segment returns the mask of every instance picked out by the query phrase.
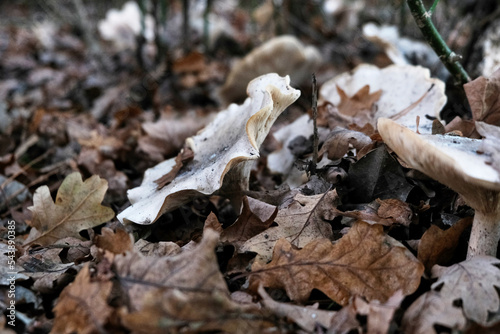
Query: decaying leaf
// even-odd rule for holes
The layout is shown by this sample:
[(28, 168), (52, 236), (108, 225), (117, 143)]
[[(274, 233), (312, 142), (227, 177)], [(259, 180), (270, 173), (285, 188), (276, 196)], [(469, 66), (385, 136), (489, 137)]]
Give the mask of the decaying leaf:
[(283, 76), (290, 75), (292, 82), (300, 83), (306, 79), (310, 79), (311, 74), (318, 68), (321, 63), (321, 56), (318, 50), (313, 46), (305, 46), (294, 36), (286, 35), (273, 38), (255, 49), (232, 67), (232, 69), (219, 93), (222, 100), (225, 104), (236, 102), (245, 98), (245, 91), (248, 83), (253, 79), (267, 73), (276, 73)]
[(123, 228), (119, 228), (114, 231), (111, 229), (106, 227), (101, 230), (101, 234), (96, 236), (95, 240), (95, 244), (97, 247), (115, 254), (120, 254), (133, 249), (134, 243), (133, 236), (125, 231)]
[[(23, 276), (28, 276), (35, 282), (33, 288), (35, 291), (46, 294), (54, 293), (66, 285), (69, 281), (73, 280), (78, 267), (73, 261), (83, 258), (90, 253), (90, 241), (83, 242), (79, 239), (70, 237), (58, 240), (58, 247), (50, 248), (33, 249), (23, 255), (17, 260), (17, 264), (22, 267)], [(68, 246), (66, 256), (62, 256), (64, 248)]]
[(443, 299), (440, 293), (432, 290), (421, 296), (409, 307), (405, 313), (402, 324), (404, 333), (423, 334), (436, 333), (435, 326), (438, 325), (457, 330), (463, 330), (467, 323), (466, 319), (461, 308), (445, 299)]
[(353, 295), (364, 296), (368, 301), (375, 300), (386, 302), (397, 290), (402, 290), (404, 295), (408, 295), (414, 292), (420, 284), (420, 278), (424, 269), (423, 265), (400, 243), (383, 232), (382, 226), (370, 225), (358, 220), (347, 234), (334, 244), (328, 239), (316, 239), (308, 244), (303, 249), (298, 249), (283, 238), (278, 241), (274, 249), (272, 261), (267, 264), (254, 262), (250, 279), (250, 288), (256, 290), (259, 284), (268, 287), (284, 289), (292, 300), (301, 301), (306, 301), (312, 290), (317, 289), (339, 304), (346, 305)]
[(114, 214), (113, 210), (100, 204), (104, 197), (107, 187), (107, 181), (101, 179), (95, 175), (83, 182), (80, 173), (72, 173), (65, 178), (58, 191), (55, 203), (52, 199), (48, 186), (39, 187), (36, 191), (34, 197), (34, 205), (29, 208), (33, 213), (33, 219), (30, 224), (32, 228), (28, 237), (25, 242), (25, 245), (36, 243), (42, 245), (48, 245), (62, 238), (71, 236), (77, 238), (81, 238), (79, 232), (85, 229), (91, 228), (109, 220), (113, 218)]
[(254, 160), (259, 157), (259, 148), (277, 117), (292, 103), (299, 97), (300, 92), (289, 86), (289, 77), (281, 77), (276, 74), (268, 74), (253, 80), (248, 86), (249, 98), (241, 105), (231, 105), (224, 111), (220, 112), (212, 122), (203, 130), (195, 136), (187, 139), (185, 144), (194, 152), (194, 158), (183, 167), (171, 183), (158, 190), (157, 185), (154, 181), (166, 174), (175, 166), (175, 159), (167, 160), (146, 171), (143, 182), (140, 187), (129, 190), (128, 196), (132, 205), (116, 217), (123, 223), (150, 224), (157, 220), (164, 212), (171, 210), (190, 200), (198, 194), (212, 194), (216, 192), (231, 194), (233, 199), (243, 189), (247, 189), (250, 171)]
[(443, 231), (435, 225), (432, 225), (423, 235), (420, 241), (418, 249), (418, 258), (424, 265), (426, 269), (426, 272), (430, 273), (432, 268), (435, 264), (446, 265), (452, 259), (460, 237), (464, 230), (472, 225), (472, 217), (468, 217), (460, 220), (448, 229)]
[(354, 300), (354, 306), (359, 314), (364, 315), (368, 317), (367, 330), (368, 333), (381, 334), (389, 332), (390, 325), (395, 312), (399, 308), (404, 296), (401, 290), (397, 290), (384, 304), (374, 300), (368, 303), (358, 296)]
[(156, 162), (160, 162), (166, 157), (175, 155), (182, 147), (186, 138), (193, 135), (211, 120), (211, 115), (207, 116), (192, 114), (185, 114), (181, 117), (168, 110), (166, 111), (158, 121), (154, 123), (150, 122), (143, 123), (142, 127), (147, 134), (139, 138), (138, 143), (138, 149), (146, 154), (152, 160)]
[(53, 327), (51, 333), (98, 333), (104, 331), (104, 327), (114, 310), (107, 304), (107, 299), (110, 294), (112, 287), (112, 281), (100, 281), (91, 277), (88, 265), (84, 266), (77, 275), (74, 282), (67, 286), (61, 293), (57, 303), (54, 308), (55, 318)]
[(394, 224), (400, 224), (408, 227), (411, 223), (412, 211), (408, 204), (397, 199), (389, 199), (383, 200), (377, 199), (373, 202), (356, 206), (360, 209), (347, 211), (341, 211), (335, 208), (331, 208), (334, 212), (341, 216), (352, 218), (358, 220), (362, 220), (370, 224), (378, 224), (386, 226), (390, 226)]
[(479, 77), (472, 81), (467, 83), (463, 86), (467, 96), (467, 99), (471, 108), (472, 116), (472, 120), (463, 119), (458, 116), (453, 119), (450, 123), (446, 125), (446, 131), (449, 132), (454, 130), (458, 130), (462, 132), (465, 137), (478, 138), (478, 134), (476, 130), (475, 123), (479, 121), (493, 125), (500, 126), (500, 100), (499, 96), (500, 88), (500, 69), (498, 69), (488, 78), (483, 76)]
[(375, 110), (374, 105), (380, 98), (382, 91), (378, 90), (370, 93), (370, 85), (365, 85), (351, 96), (348, 96), (344, 90), (337, 85), (337, 91), (340, 98), (340, 101), (337, 106), (338, 110), (340, 114), (347, 117), (350, 121), (352, 123), (360, 125), (364, 125), (370, 122), (374, 115)]
[[(184, 251), (176, 255), (163, 257), (151, 256), (146, 257), (136, 251), (116, 256), (114, 260), (114, 265), (124, 287), (128, 293), (132, 310), (142, 310), (144, 295), (148, 292), (155, 291), (165, 288), (185, 290), (198, 289), (218, 290), (227, 293), (227, 288), (218, 267), (214, 250), (220, 236), (214, 230), (207, 229), (201, 241), (197, 246), (189, 251)], [(191, 274), (196, 272), (196, 275)]]
[(155, 243), (149, 242), (143, 239), (139, 239), (134, 245), (134, 250), (139, 252), (145, 256), (154, 256), (159, 257), (177, 254), (181, 252), (180, 246), (173, 242), (161, 242)]
[(326, 220), (333, 220), (335, 215), (331, 216), (330, 208), (338, 205), (339, 199), (335, 190), (326, 193), (312, 196), (306, 196), (299, 193), (294, 198), (293, 202), (287, 207), (280, 210), (275, 219), (278, 226), (271, 227), (245, 242), (239, 252), (254, 252), (258, 254), (257, 259), (265, 263), (271, 260), (274, 246), (278, 240), (284, 239), (291, 243), (295, 246), (301, 248), (317, 238), (331, 238), (333, 234), (331, 226)]
[(500, 320), (500, 315), (498, 312), (500, 305), (500, 301), (497, 290), (500, 286), (500, 260), (492, 257), (484, 256), (477, 256), (466, 261), (447, 267), (442, 267), (434, 266), (432, 275), (440, 278), (431, 286), (432, 291), (439, 291), (441, 297), (447, 301), (448, 307), (452, 307), (457, 299), (462, 301), (462, 308), (466, 318), (484, 326), (490, 325)]
[(469, 103), (471, 107), (472, 114), (474, 121), (482, 121), (489, 124), (500, 125), (500, 100), (499, 96), (500, 90), (500, 69), (497, 69), (488, 79), (482, 76), (468, 83), (464, 84), (464, 89), (466, 92)]
[[(347, 126), (352, 115), (344, 115), (340, 109), (341, 104), (346, 100), (346, 96), (357, 96), (362, 97), (364, 109), (371, 108), (363, 113), (367, 115), (372, 114), (370, 119), (364, 117), (359, 120), (366, 119), (364, 124), (356, 123), (362, 127), (366, 122), (375, 127), (377, 119), (381, 117), (391, 118), (396, 116), (397, 122), (415, 130), (416, 128), (416, 117), (420, 115), (420, 122), (419, 131), (423, 133), (431, 133), (432, 121), (427, 119), (425, 115), (439, 118), (439, 112), (445, 104), (447, 99), (444, 93), (445, 84), (438, 79), (430, 78), (430, 73), (428, 69), (419, 66), (401, 65), (392, 65), (382, 69), (372, 65), (362, 64), (352, 71), (344, 73), (324, 83), (320, 90), (320, 98), (318, 105), (329, 103), (335, 107), (330, 110), (331, 116), (339, 126)], [(369, 92), (373, 93), (381, 91), (380, 99), (370, 98)], [(369, 90), (365, 87), (369, 84)]]
[(431, 286), (431, 290), (425, 293), (414, 302), (405, 313), (403, 324), (405, 331), (416, 333), (431, 333), (435, 323), (456, 330), (463, 330), (467, 324), (467, 319), (483, 326), (488, 327), (500, 321), (500, 315), (498, 311), (500, 305), (500, 301), (497, 291), (500, 286), (500, 260), (486, 256), (476, 256), (469, 260), (446, 267), (433, 266), (433, 275), (439, 279)]
[(361, 132), (349, 130), (337, 127), (331, 131), (317, 155), (321, 156), (327, 152), (328, 159), (334, 160), (342, 158), (349, 150), (350, 145), (356, 149), (356, 150), (360, 150), (367, 145), (371, 144), (372, 140), (367, 136)]
[(124, 325), (135, 333), (142, 334), (187, 333), (205, 333), (209, 332), (224, 333), (265, 333), (267, 328), (273, 327), (273, 323), (265, 318), (255, 304), (238, 304), (227, 297), (227, 293), (216, 290), (205, 289), (201, 287), (192, 288), (195, 293), (176, 289), (169, 289), (146, 293), (144, 307), (140, 311), (128, 314), (122, 314), (121, 319)]
[(349, 196), (348, 202), (353, 203), (368, 203), (377, 199), (395, 198), (400, 200), (405, 201), (413, 186), (407, 181), (401, 165), (391, 156), (382, 145), (362, 157), (355, 163), (350, 166), (349, 171), (348, 178), (346, 182), (345, 190), (339, 190), (339, 194), (343, 195), (347, 192)]
[(333, 318), (338, 312), (317, 309), (317, 305), (309, 306), (302, 306), (283, 303), (275, 301), (270, 297), (262, 286), (259, 285), (258, 292), (262, 299), (262, 304), (271, 312), (280, 317), (285, 317), (291, 321), (292, 321), (308, 332), (313, 332), (317, 325), (320, 325), (325, 328), (329, 328)]
[[(227, 287), (218, 265), (215, 250), (219, 237), (218, 233), (210, 229), (206, 229), (200, 243), (190, 250), (184, 250), (180, 254), (163, 257), (153, 256), (145, 257), (137, 252), (130, 252), (124, 255), (115, 256), (114, 264), (118, 276), (123, 288), (128, 294), (130, 305), (129, 311), (121, 314), (122, 319), (126, 327), (138, 333), (157, 333), (172, 332), (184, 327), (189, 331), (191, 326), (195, 326), (200, 330), (230, 330), (244, 325), (257, 326), (262, 325), (262, 319), (253, 305), (249, 306), (241, 305), (232, 301)], [(245, 312), (256, 313), (255, 322), (237, 316)]]
[(274, 221), (278, 212), (277, 207), (268, 204), (255, 199), (244, 196), (243, 201), (243, 206), (242, 211), (235, 223), (224, 230), (221, 235), (221, 241), (224, 242), (230, 243), (238, 249), (244, 242), (267, 229)]

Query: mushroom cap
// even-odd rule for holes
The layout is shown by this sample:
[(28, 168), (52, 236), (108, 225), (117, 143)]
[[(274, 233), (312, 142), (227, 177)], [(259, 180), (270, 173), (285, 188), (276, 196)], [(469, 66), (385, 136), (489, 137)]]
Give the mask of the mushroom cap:
[(317, 47), (305, 45), (295, 37), (290, 35), (285, 35), (271, 39), (253, 50), (247, 55), (233, 66), (223, 86), (219, 92), (219, 96), (224, 104), (235, 102), (246, 97), (246, 89), (249, 82), (255, 78), (261, 75), (274, 72), (282, 76), (289, 75), (292, 81), (299, 84), (306, 80), (310, 80), (312, 73), (319, 68), (322, 62), (322, 57)]
[(462, 195), (466, 202), (476, 210), (496, 210), (499, 204), (500, 180), (500, 175), (489, 163), (488, 155), (480, 152), (482, 140), (446, 135), (420, 135), (405, 127), (387, 118), (379, 118), (378, 123), (378, 130), (385, 143), (402, 159), (411, 167), (442, 183)]
[[(370, 64), (361, 64), (351, 71), (343, 73), (324, 83), (319, 92), (319, 105), (323, 102), (328, 102), (338, 107), (342, 99), (336, 87), (341, 88), (348, 96), (352, 96), (365, 86), (369, 85), (370, 93), (381, 91), (380, 99), (373, 104), (373, 116), (370, 122), (375, 128), (377, 119), (384, 117), (392, 118), (412, 129), (416, 129), (416, 117), (420, 116), (419, 132), (431, 134), (432, 122), (424, 116), (428, 114), (439, 119), (439, 113), (446, 103), (445, 84), (441, 80), (430, 77), (430, 70), (419, 66), (405, 65), (392, 65), (382, 69)], [(365, 124), (357, 124), (362, 126)]]
[(258, 158), (260, 146), (269, 132), (277, 117), (300, 96), (300, 91), (290, 87), (290, 77), (281, 77), (275, 73), (269, 73), (251, 81), (248, 86), (249, 96), (242, 105), (233, 104), (219, 113), (207, 126), (196, 135), (186, 139), (186, 144), (194, 153), (193, 160), (187, 163), (171, 182), (160, 189), (155, 181), (172, 170), (176, 163), (175, 158), (164, 161), (146, 171), (141, 186), (129, 190), (127, 194), (132, 205), (117, 215), (118, 220), (125, 223), (151, 224), (167, 211), (171, 211), (201, 194), (228, 194), (241, 193), (242, 188), (247, 190), (251, 168)]

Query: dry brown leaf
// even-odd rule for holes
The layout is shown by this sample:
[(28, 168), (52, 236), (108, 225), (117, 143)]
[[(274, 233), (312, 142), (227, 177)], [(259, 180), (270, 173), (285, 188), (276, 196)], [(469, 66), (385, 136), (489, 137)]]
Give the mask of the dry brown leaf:
[[(115, 269), (123, 288), (127, 292), (131, 304), (129, 312), (122, 313), (121, 318), (126, 327), (138, 333), (158, 333), (173, 332), (181, 328), (190, 331), (190, 326), (195, 326), (200, 330), (228, 330), (232, 333), (239, 326), (243, 328), (263, 325), (262, 318), (256, 310), (254, 305), (248, 306), (240, 305), (232, 301), (227, 287), (219, 268), (215, 252), (215, 248), (218, 242), (218, 233), (210, 229), (206, 229), (200, 243), (193, 248), (176, 255), (163, 257), (152, 256), (147, 258), (136, 252), (116, 256), (114, 260)], [(245, 317), (239, 317), (240, 313), (250, 312), (255, 315), (255, 319), (251, 320), (252, 314)]]
[(95, 245), (99, 248), (106, 250), (114, 254), (120, 254), (133, 249), (134, 243), (133, 236), (125, 231), (124, 229), (118, 228), (114, 231), (109, 228), (105, 227), (101, 229), (101, 234), (96, 236), (95, 241)]
[(404, 296), (401, 290), (397, 290), (384, 304), (374, 300), (368, 303), (358, 296), (354, 299), (354, 306), (358, 313), (359, 314), (368, 316), (367, 333), (376, 334), (384, 334), (389, 332), (389, 328), (395, 312), (399, 308)]
[(169, 172), (160, 177), (154, 181), (158, 186), (158, 190), (161, 189), (172, 181), (176, 176), (185, 164), (192, 160), (194, 156), (194, 154), (190, 148), (186, 147), (175, 157), (175, 164)]
[[(61, 255), (63, 248), (51, 248), (31, 249), (17, 260), (17, 264), (23, 268), (23, 275), (29, 277), (34, 280), (33, 290), (46, 294), (55, 293), (59, 291), (70, 281), (74, 279), (75, 273), (78, 269), (73, 262), (69, 262), (67, 258), (62, 259)], [(68, 253), (75, 250), (80, 251), (78, 255), (74, 254), (70, 256), (73, 258), (86, 256), (89, 252), (90, 242), (86, 242), (73, 238), (65, 238), (58, 241), (61, 247), (69, 247)]]
[(259, 285), (258, 292), (262, 299), (261, 303), (271, 312), (280, 317), (284, 317), (294, 322), (307, 332), (314, 332), (318, 325), (320, 325), (325, 328), (329, 328), (333, 318), (338, 312), (317, 309), (318, 305), (308, 306), (302, 306), (283, 303), (275, 301), (270, 297), (262, 286)]
[(488, 78), (482, 76), (472, 81), (467, 83), (463, 86), (472, 111), (473, 120), (478, 121), (482, 121), (489, 124), (500, 125), (500, 69), (496, 71)]
[(140, 253), (145, 256), (154, 256), (159, 257), (177, 254), (181, 252), (180, 246), (173, 242), (158, 242), (154, 243), (147, 241), (143, 239), (139, 239), (134, 245), (134, 249)]
[(488, 78), (481, 76), (470, 82), (463, 85), (472, 113), (472, 120), (464, 119), (457, 116), (445, 127), (446, 132), (457, 130), (461, 132), (464, 136), (474, 138), (480, 138), (476, 130), (475, 123), (479, 121), (498, 126), (500, 126), (500, 68)]
[(129, 296), (132, 310), (142, 310), (143, 299), (147, 292), (156, 291), (162, 288), (185, 290), (189, 291), (193, 289), (208, 290), (216, 290), (227, 292), (226, 284), (218, 268), (216, 256), (214, 250), (217, 245), (219, 234), (209, 228), (204, 233), (202, 240), (195, 248), (173, 256), (161, 257), (152, 256), (146, 257), (137, 252), (129, 252), (123, 255), (117, 255), (114, 260), (116, 271)]
[(216, 215), (212, 212), (210, 212), (210, 213), (205, 221), (203, 230), (205, 231), (207, 229), (211, 229), (215, 231), (220, 234), (221, 232), (222, 234), (223, 230), (222, 226), (218, 220)]
[(295, 246), (301, 248), (305, 246), (310, 242), (318, 238), (331, 238), (333, 234), (331, 226), (326, 220), (333, 220), (334, 216), (331, 215), (331, 208), (337, 206), (340, 201), (335, 190), (326, 193), (312, 196), (306, 196), (299, 193), (294, 198), (293, 202), (287, 207), (279, 211), (275, 219), (278, 226), (268, 228), (264, 231), (248, 240), (241, 247), (240, 252), (254, 252), (258, 254), (257, 259), (265, 263), (271, 260), (274, 246), (279, 239), (284, 239), (290, 242)]
[(423, 235), (420, 241), (418, 249), (418, 258), (424, 265), (428, 274), (435, 264), (446, 265), (453, 257), (461, 235), (465, 229), (472, 225), (472, 217), (468, 217), (460, 220), (451, 227), (446, 230), (442, 230), (435, 225), (432, 225)]
[(373, 108), (374, 103), (380, 99), (383, 90), (378, 90), (370, 94), (370, 85), (366, 85), (361, 88), (353, 95), (350, 98), (343, 89), (337, 86), (337, 91), (340, 97), (340, 101), (337, 106), (338, 110), (341, 114), (351, 118), (351, 123), (360, 124), (365, 125), (363, 124), (369, 123), (372, 118), (375, 111)]
[(431, 287), (432, 291), (439, 291), (441, 298), (445, 299), (449, 307), (453, 306), (457, 300), (462, 300), (462, 308), (466, 318), (475, 322), (483, 326), (488, 326), (500, 320), (500, 314), (497, 313), (500, 305), (500, 299), (497, 290), (500, 286), (500, 260), (487, 256), (477, 256), (449, 267), (443, 267), (435, 266), (432, 271), (434, 277), (440, 277)]
[(198, 286), (195, 292), (188, 292), (177, 289), (169, 289), (146, 293), (144, 297), (144, 307), (140, 311), (121, 315), (121, 320), (127, 328), (138, 334), (188, 333), (218, 333), (253, 334), (266, 333), (266, 329), (273, 328), (273, 323), (265, 318), (255, 304), (239, 304), (228, 298), (227, 293), (216, 290), (204, 290)]
[(113, 209), (99, 205), (104, 197), (107, 187), (107, 181), (101, 179), (95, 175), (83, 182), (80, 173), (72, 173), (65, 178), (58, 191), (55, 203), (52, 198), (48, 186), (41, 186), (36, 190), (33, 201), (34, 205), (29, 208), (33, 213), (33, 220), (29, 224), (32, 228), (29, 235), (24, 244), (27, 245), (35, 243), (43, 246), (52, 244), (56, 241), (65, 237), (70, 237), (80, 238), (79, 232), (85, 229), (91, 228), (109, 220), (114, 217)]
[(350, 145), (356, 149), (356, 150), (360, 150), (367, 145), (371, 144), (372, 142), (371, 138), (360, 132), (345, 129), (337, 127), (332, 130), (323, 144), (323, 145), (318, 153), (319, 156), (323, 156), (327, 151), (329, 159), (334, 160), (342, 158), (349, 150)]
[(376, 199), (376, 202), (380, 205), (377, 211), (378, 216), (384, 219), (391, 219), (400, 224), (405, 226), (409, 226), (413, 213), (410, 207), (407, 203), (402, 201), (398, 199), (386, 199), (382, 200), (380, 199)]
[(138, 143), (138, 149), (146, 154), (153, 161), (162, 161), (165, 157), (169, 157), (174, 155), (183, 147), (185, 139), (193, 135), (211, 120), (212, 115), (208, 116), (194, 115), (190, 113), (184, 114), (182, 118), (171, 111), (168, 110), (156, 123), (149, 122), (143, 123), (142, 127), (147, 134), (139, 138)]
[(450, 304), (448, 300), (442, 298), (440, 293), (433, 290), (431, 290), (418, 298), (406, 311), (402, 323), (403, 333), (422, 334), (436, 333), (434, 325), (439, 325), (457, 330), (463, 330), (467, 323), (461, 308), (453, 304)]
[(112, 308), (107, 303), (107, 299), (110, 294), (112, 287), (112, 281), (100, 281), (91, 277), (88, 266), (84, 266), (77, 275), (74, 282), (67, 286), (61, 293), (54, 309), (55, 317), (54, 324), (51, 333), (76, 333), (87, 334), (103, 332), (104, 328), (110, 317), (113, 312)]
[(335, 208), (330, 209), (335, 213), (342, 216), (364, 221), (370, 224), (378, 224), (386, 226), (390, 226), (394, 224), (400, 224), (408, 227), (411, 223), (412, 211), (408, 204), (398, 199), (387, 199), (383, 200), (377, 199), (370, 203), (361, 205), (359, 209), (348, 211), (341, 211)]
[(250, 287), (256, 291), (259, 284), (269, 287), (284, 289), (292, 300), (305, 301), (313, 289), (318, 289), (339, 304), (346, 305), (353, 295), (363, 296), (368, 300), (378, 300), (384, 303), (397, 291), (401, 289), (404, 295), (408, 295), (414, 292), (420, 284), (420, 279), (424, 269), (423, 265), (399, 242), (385, 234), (382, 226), (370, 225), (361, 221), (357, 221), (349, 232), (333, 245), (329, 239), (316, 239), (299, 250), (284, 239), (280, 239), (275, 246), (272, 261), (268, 264), (254, 263), (252, 267), (252, 274), (250, 278)]
[(268, 204), (255, 199), (244, 196), (243, 201), (243, 206), (242, 211), (236, 222), (222, 232), (220, 241), (229, 243), (239, 249), (247, 240), (264, 231), (273, 223), (278, 213), (277, 207)]

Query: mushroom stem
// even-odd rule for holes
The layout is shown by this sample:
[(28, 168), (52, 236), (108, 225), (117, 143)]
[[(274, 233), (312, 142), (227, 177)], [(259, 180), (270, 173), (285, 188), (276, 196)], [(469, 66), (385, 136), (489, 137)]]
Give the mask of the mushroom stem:
[(490, 212), (483, 212), (476, 210), (475, 214), (468, 246), (467, 259), (470, 259), (478, 255), (486, 255), (496, 257), (498, 244), (500, 237), (500, 218), (497, 214)]

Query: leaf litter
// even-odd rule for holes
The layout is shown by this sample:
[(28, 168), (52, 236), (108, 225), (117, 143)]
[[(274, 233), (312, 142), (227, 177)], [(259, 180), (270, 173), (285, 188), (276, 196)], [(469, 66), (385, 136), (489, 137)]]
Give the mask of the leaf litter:
[[(242, 8), (228, 1), (215, 2), (205, 16), (203, 7), (190, 6), (191, 39), (182, 37), (182, 3), (173, 1), (165, 28), (149, 30), (151, 24), (161, 24), (157, 17), (146, 15), (145, 36), (141, 36), (139, 7), (130, 4), (101, 18), (124, 17), (99, 28), (103, 40), (97, 39), (82, 24), (78, 34), (50, 16), (30, 27), (1, 27), (0, 132), (1, 260), (16, 259), (16, 327), (9, 326), (7, 312), (0, 317), (0, 330), (33, 333), (179, 332), (282, 333), (423, 333), (493, 331), (500, 325), (499, 264), (495, 257), (464, 258), (473, 210), (454, 192), (412, 168), (386, 146), (377, 130), (377, 118), (388, 117), (418, 133), (482, 138), (477, 150), (486, 165), (499, 172), (498, 70), (464, 85), (467, 101), (452, 94), (451, 85), (441, 82), (442, 70), (421, 57), (422, 47), (410, 49), (403, 30), (385, 26), (370, 32), (369, 41), (363, 39), (359, 28), (366, 24), (366, 19), (393, 7), (327, 2), (303, 12), (290, 3), (287, 20), (273, 19), (283, 14), (269, 2)], [(315, 171), (312, 167), (314, 147), (310, 76), (315, 70), (319, 81), (318, 129), (319, 157)], [(15, 221), (15, 257), (9, 250), (9, 221)], [(169, 35), (167, 48), (160, 52), (161, 42), (152, 40), (163, 31)], [(296, 19), (311, 25), (290, 35)], [(458, 38), (453, 48), (474, 49)], [(7, 295), (9, 281), (1, 279), (0, 290)], [(15, 4), (5, 4), (7, 11), (24, 12)], [(207, 36), (203, 36), (203, 17), (210, 22)], [(454, 8), (448, 8), (450, 17), (459, 17)], [(2, 310), (10, 300), (0, 300)], [(272, 31), (287, 31), (282, 37)]]

